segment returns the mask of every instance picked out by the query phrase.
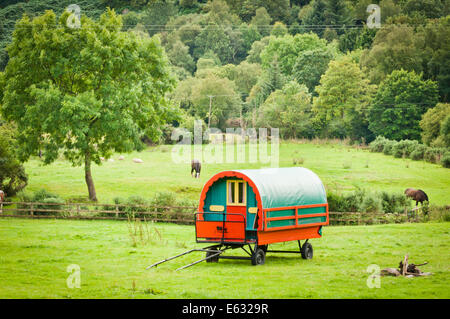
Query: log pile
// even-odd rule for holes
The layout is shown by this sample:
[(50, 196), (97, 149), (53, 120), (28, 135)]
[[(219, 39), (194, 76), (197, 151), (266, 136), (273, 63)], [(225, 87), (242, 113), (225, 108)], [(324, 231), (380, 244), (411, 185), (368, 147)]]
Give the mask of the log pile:
[(394, 268), (386, 268), (381, 270), (380, 275), (383, 276), (402, 276), (412, 278), (410, 277), (426, 276), (430, 275), (433, 273), (427, 272), (422, 272), (418, 267), (418, 266), (422, 266), (428, 264), (428, 262), (422, 263), (423, 264), (418, 264), (408, 263), (409, 255), (408, 257), (408, 253), (404, 258), (404, 260), (400, 261), (398, 269)]

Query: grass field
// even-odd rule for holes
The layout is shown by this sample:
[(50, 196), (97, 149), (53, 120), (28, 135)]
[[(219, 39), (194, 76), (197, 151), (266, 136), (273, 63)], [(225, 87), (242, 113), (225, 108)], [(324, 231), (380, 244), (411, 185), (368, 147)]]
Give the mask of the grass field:
[[(151, 236), (145, 245), (140, 242), (134, 247), (128, 232), (127, 222), (113, 221), (32, 220), (0, 218), (0, 298), (450, 298), (450, 233), (450, 223), (403, 224), (364, 226), (348, 226), (324, 227), (323, 238), (310, 241), (314, 248), (314, 259), (305, 261), (297, 255), (287, 254), (268, 254), (264, 266), (253, 266), (247, 260), (222, 260), (218, 263), (203, 263), (175, 273), (176, 268), (204, 257), (199, 253), (194, 253), (149, 270), (145, 270), (146, 266), (167, 257), (201, 245), (194, 242), (194, 227), (171, 224), (153, 224), (149, 226)], [(430, 262), (421, 270), (433, 272), (432, 276), (417, 278), (381, 277), (381, 287), (369, 289), (366, 284), (368, 278), (367, 267), (373, 263), (383, 267), (396, 267), (407, 252), (411, 263)], [(81, 288), (69, 289), (66, 284), (68, 275), (67, 267), (72, 264), (79, 265), (81, 272)], [(270, 247), (274, 249), (296, 249), (296, 241)], [(240, 250), (232, 254), (243, 254)]]
[[(302, 158), (304, 162), (300, 165), (306, 167), (317, 173), (326, 186), (327, 190), (342, 192), (353, 190), (357, 187), (365, 188), (369, 190), (382, 190), (401, 193), (409, 186), (425, 190), (429, 196), (431, 204), (443, 205), (449, 203), (448, 188), (450, 184), (450, 169), (444, 168), (440, 165), (406, 159), (400, 159), (347, 146), (340, 143), (319, 144), (283, 142), (280, 146), (279, 167), (293, 166), (293, 158)], [(114, 162), (105, 162), (100, 166), (93, 165), (93, 176), (99, 202), (111, 202), (114, 197), (128, 197), (134, 195), (150, 198), (158, 191), (175, 191), (179, 196), (197, 200), (203, 185), (212, 175), (223, 170), (249, 168), (259, 168), (265, 165), (247, 163), (203, 164), (201, 178), (196, 180), (190, 176), (190, 164), (174, 164), (171, 155), (171, 146), (150, 147), (140, 153), (124, 154), (126, 160), (118, 162), (119, 153), (113, 156)], [(29, 184), (26, 191), (31, 192), (44, 188), (65, 198), (74, 197), (87, 197), (87, 189), (84, 179), (83, 167), (72, 167), (67, 161), (59, 160), (48, 166), (43, 166), (38, 159), (32, 159), (26, 165), (26, 171), (29, 175)], [(141, 158), (145, 163), (139, 164), (131, 162), (134, 157)]]

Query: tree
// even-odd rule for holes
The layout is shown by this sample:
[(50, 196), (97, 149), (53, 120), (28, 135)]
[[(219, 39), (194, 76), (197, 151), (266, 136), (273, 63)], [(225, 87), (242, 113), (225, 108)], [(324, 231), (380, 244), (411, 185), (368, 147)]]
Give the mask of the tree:
[(263, 8), (258, 8), (255, 13), (255, 15), (251, 20), (250, 25), (256, 26), (258, 28), (259, 32), (262, 36), (268, 36), (270, 32), (270, 30), (269, 26), (272, 20), (266, 9), (267, 8), (261, 7)]
[(369, 70), (369, 78), (374, 83), (379, 83), (395, 70), (403, 69), (409, 71), (414, 71), (417, 73), (423, 72), (423, 56), (418, 48), (423, 47), (423, 35), (415, 33), (413, 28), (406, 25), (389, 25), (377, 31), (375, 38), (372, 45), (371, 49), (364, 54), (361, 59), (361, 65)]
[(315, 33), (309, 33), (307, 34), (298, 34), (294, 36), (289, 35), (289, 34), (282, 37), (270, 37), (269, 43), (262, 51), (260, 55), (263, 68), (268, 68), (276, 56), (280, 66), (280, 68), (285, 75), (290, 76), (292, 72), (293, 67), (298, 56), (303, 51), (318, 49), (326, 49), (326, 40), (319, 38)]
[(285, 36), (288, 32), (288, 30), (286, 26), (281, 22), (277, 21), (273, 26), (270, 35), (276, 37), (280, 37)]
[(329, 62), (333, 59), (333, 54), (329, 50), (319, 49), (315, 49), (301, 52), (296, 60), (295, 64), (292, 71), (293, 75), (297, 82), (301, 84), (305, 84), (310, 92), (313, 92), (315, 88), (319, 83), (321, 76), (324, 74), (328, 67)]
[(193, 73), (195, 67), (195, 63), (193, 59), (189, 53), (189, 47), (184, 44), (179, 40), (177, 40), (167, 48), (167, 55), (172, 65), (184, 68), (186, 70), (191, 74)]
[(422, 18), (438, 18), (444, 16), (448, 14), (448, 2), (444, 0), (445, 1), (439, 0), (408, 0), (403, 7), (403, 11), (407, 14), (412, 16), (416, 15)]
[(420, 122), (420, 127), (422, 130), (421, 136), (422, 138), (422, 142), (428, 145), (434, 144), (435, 140), (440, 136), (441, 130), (441, 125), (448, 114), (450, 114), (450, 104), (446, 103), (439, 103), (434, 107), (429, 109), (424, 113)]
[(319, 97), (314, 98), (313, 105), (314, 119), (317, 124), (323, 131), (325, 136), (330, 137), (330, 128), (338, 122), (345, 132), (345, 135), (356, 139), (363, 137), (367, 139), (367, 109), (373, 95), (374, 87), (369, 82), (364, 73), (359, 69), (358, 65), (351, 60), (351, 58), (346, 56), (337, 60), (331, 61), (327, 70), (320, 80), (320, 85), (315, 88)]
[(440, 133), (444, 143), (447, 148), (450, 148), (450, 115), (447, 115), (445, 119), (442, 121), (441, 125), (441, 129)]
[(242, 96), (248, 96), (252, 87), (256, 84), (262, 73), (262, 69), (259, 64), (249, 63), (244, 61), (237, 65), (229, 64), (224, 66), (218, 70), (217, 75), (221, 77), (225, 77), (234, 82), (236, 86), (236, 89), (240, 92)]
[(315, 26), (322, 26), (326, 25), (325, 18), (326, 3), (325, 0), (313, 0), (308, 8), (304, 12), (300, 11), (302, 21), (302, 25), (308, 30), (311, 30), (317, 34), (322, 37), (324, 29), (320, 27), (312, 27)]
[(450, 38), (450, 16), (435, 20), (430, 20), (421, 33), (424, 34), (425, 43), (424, 48), (418, 48), (423, 52), (424, 78), (433, 80), (438, 82), (441, 100), (445, 102), (448, 102), (450, 98), (450, 41), (447, 40)]
[(376, 136), (380, 135), (390, 139), (398, 140), (407, 139), (420, 140), (420, 129), (419, 122), (423, 114), (430, 108), (434, 107), (438, 101), (438, 91), (437, 84), (430, 80), (423, 80), (420, 75), (413, 71), (409, 72), (405, 70), (398, 70), (392, 72), (380, 85), (369, 111), (370, 129)]
[(270, 40), (270, 37), (265, 37), (260, 40), (252, 43), (251, 48), (246, 59), (249, 63), (256, 63), (261, 64), (261, 59), (260, 55), (264, 48), (266, 47)]
[(24, 168), (17, 157), (16, 148), (17, 147), (15, 137), (17, 132), (13, 124), (1, 123), (0, 119), (0, 190), (3, 190), (7, 195), (11, 197), (24, 188), (27, 184), (28, 178)]
[(192, 116), (203, 120), (208, 124), (209, 116), (209, 110), (211, 104), (211, 127), (217, 127), (221, 129), (225, 129), (225, 123), (227, 119), (234, 117), (238, 117), (241, 104), (240, 96), (236, 92), (236, 87), (233, 81), (227, 78), (223, 78), (216, 75), (217, 68), (211, 69), (207, 72), (202, 73), (202, 77), (189, 78), (179, 83), (173, 94), (173, 99)]
[(157, 138), (160, 132), (159, 127), (171, 118), (172, 112), (164, 98), (165, 93), (170, 90), (174, 82), (169, 74), (168, 61), (157, 38), (140, 37), (131, 32), (121, 32), (122, 25), (121, 17), (116, 15), (113, 10), (107, 10), (97, 22), (83, 16), (80, 28), (70, 28), (66, 22), (70, 13), (64, 12), (58, 20), (52, 10), (32, 20), (25, 15), (18, 23), (8, 52), (11, 58), (5, 70), (3, 84), (0, 90), (1, 111), (5, 119), (17, 123), (21, 161), (42, 150), (45, 165), (55, 161), (61, 151), (73, 165), (84, 165), (85, 178), (91, 200), (97, 200), (91, 169), (91, 162), (101, 164), (100, 157), (109, 157), (113, 151), (126, 152), (144, 147), (140, 139), (144, 134), (151, 138)]
[(173, 16), (177, 13), (177, 9), (173, 1), (157, 0), (148, 2), (146, 9), (143, 13), (141, 20), (141, 23), (145, 25), (148, 33), (151, 35), (153, 35), (164, 30), (164, 27), (169, 20), (171, 16)]
[[(325, 25), (332, 26), (347, 26), (352, 24), (352, 15), (350, 10), (345, 1), (341, 0), (326, 0), (326, 4), (324, 14), (324, 19)], [(346, 29), (338, 27), (336, 30), (338, 34), (342, 34), (342, 32)]]
[(211, 127), (215, 126), (223, 131), (226, 128), (225, 121), (232, 117), (238, 117), (240, 105), (241, 105), (240, 97), (236, 92), (236, 88), (233, 82), (226, 78), (220, 78), (213, 74), (210, 74), (205, 77), (194, 82), (190, 98), (194, 107), (194, 115), (198, 118), (203, 118), (206, 123), (209, 119), (209, 107), (211, 101)]
[(259, 107), (258, 126), (263, 127), (279, 128), (281, 137), (284, 138), (294, 138), (303, 137), (310, 138), (314, 135), (314, 131), (312, 125), (310, 117), (311, 105), (311, 96), (305, 86), (293, 81), (287, 83), (281, 90), (276, 90), (272, 92), (263, 104)]
[(268, 69), (264, 71), (262, 75), (259, 79), (257, 83), (253, 86), (247, 99), (247, 101), (251, 106), (254, 110), (261, 105), (272, 92), (283, 87), (287, 81), (286, 76), (282, 72), (279, 64), (277, 59), (275, 58), (270, 65)]

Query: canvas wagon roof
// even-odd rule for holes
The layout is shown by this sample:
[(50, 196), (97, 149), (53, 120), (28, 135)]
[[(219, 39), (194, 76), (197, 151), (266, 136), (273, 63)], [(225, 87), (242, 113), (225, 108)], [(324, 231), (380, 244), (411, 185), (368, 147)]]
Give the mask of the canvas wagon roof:
[(291, 167), (287, 168), (275, 168), (259, 169), (233, 170), (242, 174), (249, 178), (254, 183), (258, 190), (260, 195), (263, 209), (270, 208), (302, 205), (323, 204), (327, 203), (327, 199), (325, 189), (319, 177), (309, 169), (301, 167)]

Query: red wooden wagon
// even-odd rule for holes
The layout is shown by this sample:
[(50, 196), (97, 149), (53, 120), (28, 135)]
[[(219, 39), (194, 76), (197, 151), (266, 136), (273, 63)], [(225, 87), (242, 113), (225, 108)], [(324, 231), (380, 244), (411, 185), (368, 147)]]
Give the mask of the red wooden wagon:
[[(305, 259), (310, 259), (313, 255), (312, 245), (307, 240), (314, 238), (320, 238), (322, 234), (322, 226), (328, 225), (329, 221), (326, 193), (323, 184), (316, 174), (306, 168), (294, 167), (292, 168), (277, 168), (250, 170), (237, 170), (221, 172), (215, 175), (204, 185), (200, 198), (198, 211), (195, 215), (196, 242), (201, 243), (211, 243), (215, 244), (202, 249), (195, 249), (167, 259), (152, 265), (148, 268), (194, 251), (201, 251), (206, 252), (205, 258), (181, 268), (185, 268), (205, 260), (209, 262), (216, 262), (220, 259), (250, 259), (253, 265), (264, 264), (266, 252), (299, 253)], [(290, 251), (268, 250), (269, 244), (298, 240), (299, 251)], [(227, 249), (241, 248), (249, 255), (245, 257), (222, 255)], [(301, 239), (306, 241), (301, 245)]]

